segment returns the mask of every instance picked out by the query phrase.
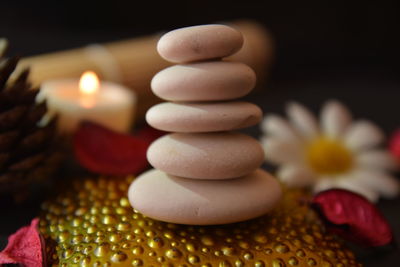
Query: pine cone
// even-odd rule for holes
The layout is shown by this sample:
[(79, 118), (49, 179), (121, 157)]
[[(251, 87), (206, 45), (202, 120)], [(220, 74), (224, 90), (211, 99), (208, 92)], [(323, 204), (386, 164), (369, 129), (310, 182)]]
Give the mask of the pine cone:
[(54, 121), (43, 127), (39, 127), (38, 123), (47, 111), (46, 103), (36, 104), (35, 99), (39, 91), (34, 89), (28, 81), (29, 70), (25, 70), (18, 75), (13, 82), (10, 82), (10, 77), (19, 62), (17, 57), (7, 59), (2, 56), (6, 46), (5, 40), (0, 40), (0, 195), (6, 193), (13, 194), (17, 192), (25, 193), (29, 186), (38, 183), (42, 184), (55, 170), (58, 166), (60, 161), (60, 154), (57, 150), (55, 144), (57, 140)]

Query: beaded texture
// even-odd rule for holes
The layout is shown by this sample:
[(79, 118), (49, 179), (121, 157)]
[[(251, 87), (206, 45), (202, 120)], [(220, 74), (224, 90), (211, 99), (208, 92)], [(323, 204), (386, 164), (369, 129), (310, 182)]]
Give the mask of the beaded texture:
[(76, 180), (70, 189), (43, 204), (40, 222), (40, 230), (47, 241), (47, 256), (53, 260), (50, 266), (72, 267), (77, 266), (164, 266), (169, 267), (200, 266), (204, 267), (219, 266), (230, 266), (234, 267), (247, 266), (276, 266), (360, 266), (351, 251), (343, 247), (340, 241), (325, 231), (316, 214), (302, 201), (304, 194), (299, 191), (286, 191), (280, 205), (268, 215), (249, 221), (221, 226), (194, 226), (173, 224), (157, 221), (146, 217), (132, 209), (126, 196), (129, 185), (132, 181), (132, 177), (120, 179), (103, 177), (98, 179), (86, 179)]

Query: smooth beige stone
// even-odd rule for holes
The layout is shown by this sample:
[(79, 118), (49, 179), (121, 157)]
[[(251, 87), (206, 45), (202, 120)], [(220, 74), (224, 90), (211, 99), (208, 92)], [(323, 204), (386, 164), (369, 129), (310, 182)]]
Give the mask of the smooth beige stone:
[(152, 166), (165, 172), (174, 175), (188, 178), (203, 179), (227, 179), (242, 176), (252, 172), (261, 165), (264, 159), (264, 153), (262, 148), (258, 141), (251, 137), (238, 133), (222, 132), (216, 133), (174, 133), (161, 137), (151, 144), (147, 152), (147, 158)]
[(204, 132), (227, 131), (244, 128), (254, 125), (260, 122), (262, 115), (262, 111), (258, 106), (248, 102), (231, 102), (187, 104), (165, 102), (154, 106), (146, 113), (146, 120), (151, 126), (160, 130), (174, 132)]
[(243, 44), (243, 37), (240, 32), (233, 28), (225, 25), (212, 24), (210, 25), (206, 25), (187, 27), (171, 31), (162, 36), (157, 45), (158, 53), (165, 59), (170, 62), (179, 63), (202, 60), (225, 57), (233, 54), (241, 48)]
[(128, 195), (131, 204), (136, 210), (149, 217), (159, 220), (174, 223), (199, 225), (222, 224), (231, 223), (245, 220), (260, 216), (270, 211), (280, 201), (282, 194), (280, 185), (275, 178), (263, 170), (259, 169), (244, 177), (226, 180), (198, 180), (176, 177), (154, 169), (139, 176), (130, 186)]
[(248, 94), (254, 87), (256, 83), (256, 76), (253, 70), (245, 64), (236, 62), (230, 62), (217, 61), (213, 62), (206, 62), (182, 65), (176, 65), (165, 69), (156, 74), (151, 81), (151, 87), (153, 92), (161, 98), (171, 101), (204, 101), (227, 100), (238, 98)]

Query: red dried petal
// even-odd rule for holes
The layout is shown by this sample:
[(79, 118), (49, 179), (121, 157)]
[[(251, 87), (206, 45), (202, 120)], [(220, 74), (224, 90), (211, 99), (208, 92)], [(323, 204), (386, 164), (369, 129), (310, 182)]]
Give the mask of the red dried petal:
[(312, 201), (312, 206), (326, 223), (327, 229), (346, 239), (366, 247), (374, 247), (387, 245), (391, 243), (393, 239), (393, 235), (390, 227), (387, 221), (375, 206), (365, 198), (355, 193), (341, 189), (331, 189), (320, 193), (315, 196)]
[(43, 265), (43, 246), (39, 232), (38, 227), (39, 219), (35, 218), (37, 219), (32, 220), (31, 225), (20, 228), (19, 230), (8, 238), (8, 244), (6, 248), (0, 253), (0, 264), (20, 264), (26, 267), (39, 267)]
[(85, 122), (80, 125), (74, 136), (74, 149), (75, 155), (81, 165), (91, 171), (96, 173), (112, 175), (120, 175), (137, 174), (145, 169), (148, 165), (146, 157), (146, 153), (149, 143), (139, 138), (130, 135), (118, 133), (110, 130), (100, 125), (90, 122)]
[(400, 130), (396, 130), (390, 139), (389, 145), (389, 149), (392, 155), (397, 159), (398, 163), (400, 163)]
[(135, 136), (146, 142), (150, 143), (162, 136), (168, 133), (154, 128), (148, 125), (147, 125), (140, 129)]

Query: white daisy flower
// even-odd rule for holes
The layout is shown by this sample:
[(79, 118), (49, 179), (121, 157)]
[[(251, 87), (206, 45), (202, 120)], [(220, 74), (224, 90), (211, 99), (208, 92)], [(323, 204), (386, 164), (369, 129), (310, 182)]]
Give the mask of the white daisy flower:
[(323, 106), (319, 125), (311, 112), (303, 106), (297, 103), (289, 103), (287, 109), (288, 121), (276, 115), (266, 116), (261, 125), (263, 133), (261, 140), (266, 156), (266, 160), (278, 165), (277, 176), (290, 187), (311, 187), (315, 193), (332, 188), (343, 188), (361, 194), (373, 202), (377, 201), (379, 196), (388, 197), (395, 197), (399, 192), (399, 182), (388, 173), (397, 167), (388, 151), (378, 147), (384, 139), (383, 132), (370, 121), (361, 120), (352, 122), (351, 114), (346, 107), (337, 101), (330, 101)]

